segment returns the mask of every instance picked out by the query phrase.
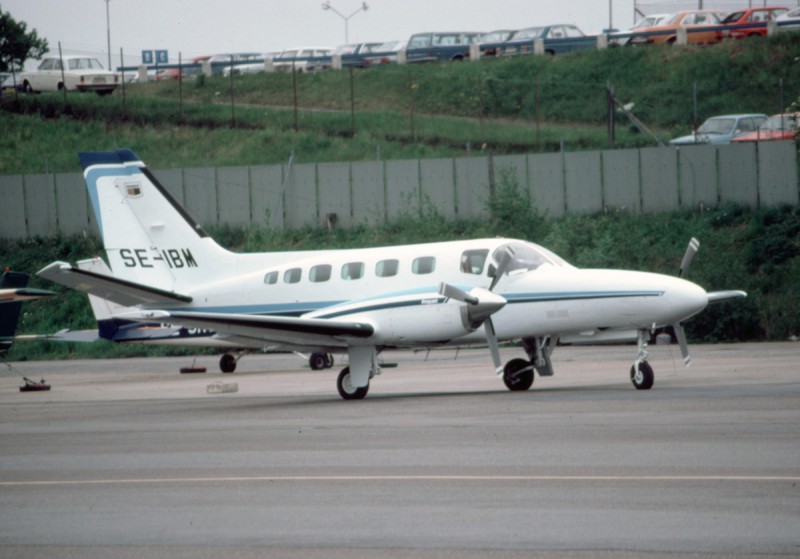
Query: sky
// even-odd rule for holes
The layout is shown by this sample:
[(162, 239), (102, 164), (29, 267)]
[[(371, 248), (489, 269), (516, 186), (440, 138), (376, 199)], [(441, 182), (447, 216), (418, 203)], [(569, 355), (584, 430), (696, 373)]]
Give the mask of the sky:
[[(602, 31), (611, 22), (616, 29), (627, 29), (634, 23), (634, 1), (641, 12), (652, 13), (695, 7), (700, 0), (465, 0), (367, 0), (368, 9), (363, 12), (361, 0), (329, 0), (331, 6), (342, 15), (322, 9), (323, 0), (107, 0), (68, 0), (0, 0), (0, 8), (48, 40), (52, 51), (57, 52), (60, 41), (63, 53), (95, 53), (105, 67), (108, 57), (106, 7), (109, 11), (112, 64), (118, 66), (122, 47), (126, 65), (139, 64), (142, 50), (168, 50), (170, 63), (177, 63), (179, 52), (184, 61), (200, 55), (239, 52), (271, 52), (299, 46), (334, 46), (345, 43), (345, 16), (351, 16), (347, 21), (349, 42), (404, 40), (417, 31), (488, 31), (496, 29), (510, 29), (555, 23), (573, 23), (588, 34)], [(759, 4), (760, 0), (704, 0), (704, 8), (732, 8)], [(800, 0), (785, 0), (777, 3), (794, 4)]]

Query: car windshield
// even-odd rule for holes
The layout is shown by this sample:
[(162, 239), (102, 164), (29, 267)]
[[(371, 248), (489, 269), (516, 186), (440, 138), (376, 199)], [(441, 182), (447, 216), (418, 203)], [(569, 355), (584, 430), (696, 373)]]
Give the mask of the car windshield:
[(727, 134), (732, 132), (734, 128), (736, 120), (732, 118), (710, 118), (703, 123), (698, 129), (697, 132), (701, 134)]
[(511, 40), (516, 40), (533, 39), (541, 37), (544, 30), (544, 27), (538, 27), (536, 28), (530, 28), (521, 30), (516, 32), (511, 38)]
[(774, 115), (770, 117), (759, 127), (759, 130), (764, 131), (778, 131), (782, 130), (789, 131), (793, 131), (797, 129), (797, 116), (793, 114), (788, 114), (786, 115)]
[(673, 15), (670, 14), (656, 14), (652, 15), (646, 16), (639, 20), (633, 27), (633, 29), (637, 29), (660, 25), (665, 21)]

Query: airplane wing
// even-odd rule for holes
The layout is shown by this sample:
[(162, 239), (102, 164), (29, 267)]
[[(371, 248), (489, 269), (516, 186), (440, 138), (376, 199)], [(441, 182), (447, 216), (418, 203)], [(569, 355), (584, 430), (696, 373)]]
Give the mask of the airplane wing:
[(13, 340), (20, 341), (34, 341), (41, 340), (52, 341), (69, 342), (90, 343), (102, 339), (99, 335), (98, 330), (80, 330), (76, 331), (65, 329), (51, 334), (31, 334), (15, 336)]
[(75, 267), (65, 262), (54, 262), (41, 270), (36, 274), (49, 280), (79, 291), (106, 299), (124, 306), (146, 305), (153, 306), (168, 304), (192, 302), (191, 296), (168, 291), (97, 273)]
[(728, 290), (724, 291), (707, 292), (709, 305), (711, 304), (737, 298), (742, 298), (747, 296), (746, 292), (738, 290)]
[(0, 289), (0, 304), (5, 303), (20, 302), (57, 295), (55, 292), (31, 288), (14, 288), (12, 289)]
[(291, 346), (346, 346), (346, 339), (359, 338), (368, 338), (374, 334), (374, 327), (368, 323), (348, 322), (326, 319), (273, 316), (175, 311), (143, 311), (135, 315), (136, 320), (160, 323), (173, 323), (191, 327), (210, 329), (218, 333), (262, 341), (268, 343)]

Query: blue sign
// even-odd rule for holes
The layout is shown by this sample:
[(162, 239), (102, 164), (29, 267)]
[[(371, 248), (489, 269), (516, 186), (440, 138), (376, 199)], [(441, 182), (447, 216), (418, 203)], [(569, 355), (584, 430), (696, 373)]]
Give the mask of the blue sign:
[(156, 59), (156, 63), (159, 64), (167, 64), (168, 62), (168, 51), (166, 50), (157, 50), (155, 51)]
[(147, 65), (153, 64), (154, 59), (152, 50), (142, 50), (142, 64)]

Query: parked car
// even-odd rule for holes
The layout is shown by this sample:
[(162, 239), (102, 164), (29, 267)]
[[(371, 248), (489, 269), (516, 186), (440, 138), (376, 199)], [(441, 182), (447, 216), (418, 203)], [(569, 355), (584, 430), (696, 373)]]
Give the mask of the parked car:
[(158, 71), (155, 75), (155, 81), (161, 81), (178, 80), (181, 76), (181, 72), (179, 68), (167, 68)]
[(253, 61), (257, 59), (261, 56), (260, 53), (254, 52), (242, 52), (238, 53), (229, 53), (217, 54), (207, 57), (211, 64), (211, 69), (212, 75), (224, 75), (226, 68)]
[(631, 38), (630, 34), (636, 33), (640, 30), (661, 25), (665, 23), (675, 15), (672, 13), (658, 13), (644, 16), (637, 21), (630, 29), (620, 32), (619, 35), (627, 35), (623, 37), (615, 37), (610, 40), (610, 45), (620, 46), (629, 44)]
[(477, 32), (428, 32), (411, 35), (406, 48), (406, 62), (460, 61), (469, 58), (470, 44), (477, 43), (482, 33)]
[(717, 32), (721, 39), (729, 38), (738, 39), (748, 37), (763, 36), (767, 36), (767, 23), (790, 11), (785, 7), (762, 7), (746, 9), (734, 12), (723, 18), (721, 24), (732, 27)]
[[(120, 76), (113, 72), (105, 70), (101, 63), (96, 58), (84, 56), (64, 55), (63, 57), (51, 56), (43, 58), (35, 71), (23, 72), (20, 76), (20, 81), (26, 93), (67, 90), (71, 91), (93, 91), (101, 95), (111, 94), (120, 82)], [(65, 67), (62, 72), (62, 59)]]
[(374, 49), (370, 54), (365, 57), (370, 66), (397, 62), (397, 53), (402, 50), (405, 50), (407, 41), (392, 40), (392, 41), (384, 42)]
[(516, 30), (507, 30), (497, 30), (483, 34), (479, 37), (478, 42), (481, 46), (480, 48), (482, 56), (494, 56), (499, 54), (501, 44), (509, 40)]
[(299, 47), (285, 50), (278, 56), (274, 60), (274, 69), (284, 71), (290, 71), (294, 68), (295, 71), (302, 72), (311, 72), (331, 68), (331, 62), (330, 57), (334, 49), (330, 47)]
[(710, 144), (718, 145), (730, 143), (733, 138), (755, 131), (767, 118), (767, 114), (733, 114), (710, 117), (699, 127), (695, 133), (673, 139), (668, 143), (675, 145)]
[(800, 7), (793, 9), (788, 12), (781, 15), (776, 18), (776, 23), (777, 21), (779, 31), (792, 30), (800, 29)]
[(516, 31), (504, 44), (502, 48), (502, 54), (507, 56), (532, 53), (534, 49), (534, 40), (543, 39), (545, 53), (553, 55), (566, 53), (579, 50), (586, 50), (596, 48), (597, 41), (595, 37), (585, 35), (577, 26), (569, 24), (552, 25), (526, 28)]
[(368, 42), (364, 43), (346, 44), (337, 46), (331, 54), (337, 54), (342, 56), (342, 67), (348, 67), (367, 68), (371, 63), (367, 56), (373, 52), (379, 52), (378, 49), (384, 43), (376, 42)]
[[(9, 72), (0, 72), (0, 95), (7, 91), (9, 92), (13, 92), (15, 88), (15, 80), (13, 74)], [(16, 84), (16, 88), (18, 91), (22, 91), (22, 86), (18, 81)]]
[(734, 138), (732, 142), (765, 141), (788, 140), (795, 140), (800, 139), (800, 112), (777, 114), (771, 116), (754, 132)]
[(706, 10), (688, 10), (678, 12), (668, 21), (662, 24), (638, 29), (637, 34), (630, 38), (629, 44), (633, 45), (656, 44), (672, 44), (676, 42), (678, 29), (683, 28), (687, 30), (687, 42), (691, 44), (713, 44), (721, 40), (715, 28), (721, 25), (721, 21), (724, 16), (721, 12)]
[(267, 58), (276, 59), (280, 54), (280, 52), (266, 52), (254, 58), (249, 58), (250, 62), (237, 63), (237, 64), (223, 68), (223, 76), (230, 76), (232, 71), (234, 75), (243, 74), (257, 73), (266, 71), (265, 61)]

